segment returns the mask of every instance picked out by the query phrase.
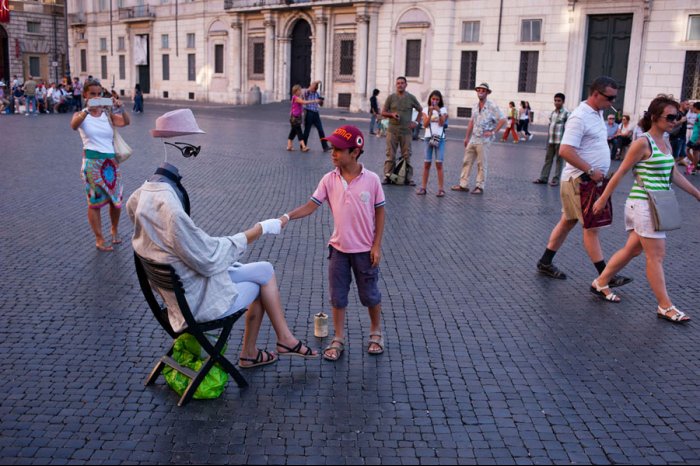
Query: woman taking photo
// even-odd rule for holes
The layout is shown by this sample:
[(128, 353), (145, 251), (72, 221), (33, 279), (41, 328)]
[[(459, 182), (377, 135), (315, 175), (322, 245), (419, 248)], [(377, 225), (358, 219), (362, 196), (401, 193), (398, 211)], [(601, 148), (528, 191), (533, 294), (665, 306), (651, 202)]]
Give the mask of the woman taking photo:
[[(112, 106), (91, 106), (90, 99), (100, 98), (102, 94), (102, 87), (98, 81), (89, 80), (84, 85), (83, 94), (87, 107), (74, 114), (70, 124), (71, 128), (79, 131), (83, 144), (83, 158), (81, 174), (85, 185), (88, 207), (88, 221), (96, 239), (96, 248), (101, 251), (113, 251), (112, 245), (123, 242), (117, 233), (122, 204), (123, 188), (118, 164), (115, 158), (113, 127), (123, 127), (129, 125), (129, 118), (118, 99), (111, 98)], [(111, 223), (111, 244), (107, 243), (102, 233), (101, 216), (101, 208), (108, 203)]]
[[(428, 106), (423, 109), (422, 119), (425, 130), (424, 137), (426, 144), (426, 153), (421, 187), (415, 193), (419, 195), (425, 195), (431, 165), (434, 155), (438, 181), (438, 189), (437, 196), (441, 197), (445, 196), (443, 167), (445, 146), (445, 139), (444, 126), (448, 116), (448, 112), (443, 102), (443, 98), (440, 91), (434, 90), (430, 95), (428, 99)], [(439, 142), (437, 146), (431, 144), (431, 139), (437, 139)]]
[(647, 191), (663, 191), (671, 189), (671, 182), (700, 201), (700, 190), (696, 189), (674, 166), (674, 160), (670, 146), (664, 138), (664, 133), (672, 130), (680, 116), (678, 102), (669, 96), (659, 95), (651, 103), (642, 121), (644, 136), (632, 143), (626, 156), (601, 196), (594, 205), (593, 210), (597, 214), (602, 211), (609, 197), (627, 173), (631, 170), (642, 180), (643, 187), (635, 180), (625, 206), (625, 227), (629, 234), (626, 245), (613, 255), (604, 270), (591, 286), (591, 291), (609, 302), (619, 302), (620, 298), (609, 289), (608, 281), (642, 251), (646, 254), (646, 266), (647, 278), (658, 302), (656, 312), (658, 317), (677, 323), (684, 323), (691, 319), (673, 305), (666, 289), (663, 261), (665, 256), (665, 231), (655, 231), (651, 216)]

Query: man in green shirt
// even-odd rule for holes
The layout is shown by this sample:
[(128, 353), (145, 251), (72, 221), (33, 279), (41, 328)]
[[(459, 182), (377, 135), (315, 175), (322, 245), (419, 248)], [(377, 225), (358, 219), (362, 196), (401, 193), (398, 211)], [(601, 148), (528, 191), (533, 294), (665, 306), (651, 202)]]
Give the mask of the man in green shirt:
[(384, 174), (383, 185), (391, 182), (389, 178), (395, 168), (397, 147), (401, 147), (401, 158), (406, 162), (406, 185), (415, 186), (415, 182), (412, 180), (413, 168), (410, 164), (412, 136), (412, 129), (419, 123), (412, 119), (412, 110), (416, 109), (418, 119), (422, 113), (422, 108), (416, 97), (406, 91), (407, 83), (406, 77), (401, 76), (396, 79), (396, 93), (390, 95), (385, 102), (381, 113), (383, 117), (389, 118), (389, 124), (386, 141), (386, 160), (384, 164)]

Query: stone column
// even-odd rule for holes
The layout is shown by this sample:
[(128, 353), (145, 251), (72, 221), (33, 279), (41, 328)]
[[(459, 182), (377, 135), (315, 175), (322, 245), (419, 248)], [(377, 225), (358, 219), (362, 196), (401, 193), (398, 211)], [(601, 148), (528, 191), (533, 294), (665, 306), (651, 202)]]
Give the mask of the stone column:
[(286, 100), (290, 98), (289, 94), (290, 88), (290, 71), (291, 49), (291, 38), (287, 37), (278, 37), (280, 57), (280, 71), (278, 79), (277, 92), (277, 100)]
[(351, 103), (351, 110), (358, 111), (368, 109), (369, 105), (367, 101), (367, 70), (368, 48), (368, 34), (370, 17), (367, 15), (358, 15), (356, 18), (357, 26), (355, 44), (356, 44), (355, 65), (355, 95)]
[(319, 8), (318, 10), (314, 10), (316, 17), (316, 32), (314, 35), (314, 47), (315, 51), (314, 58), (314, 73), (311, 79), (312, 81), (317, 80), (323, 81), (324, 93), (325, 95), (326, 85), (329, 84), (325, 82), (326, 62), (326, 32), (328, 19), (323, 8)]
[(367, 75), (366, 91), (367, 95), (371, 95), (372, 91), (376, 88), (377, 60), (377, 56), (378, 30), (379, 7), (373, 5), (369, 10), (369, 33), (368, 44), (372, 44), (368, 52)]
[(272, 101), (274, 97), (275, 57), (275, 22), (271, 13), (266, 11), (264, 24), (266, 33), (265, 38), (265, 68), (264, 72), (265, 80), (265, 88), (262, 93), (262, 103), (266, 103)]
[(231, 71), (232, 75), (231, 88), (233, 102), (236, 106), (242, 102), (241, 88), (242, 84), (242, 76), (243, 72), (242, 67), (242, 57), (243, 53), (242, 48), (242, 24), (237, 18), (230, 24), (233, 31), (231, 44), (232, 50), (232, 67)]

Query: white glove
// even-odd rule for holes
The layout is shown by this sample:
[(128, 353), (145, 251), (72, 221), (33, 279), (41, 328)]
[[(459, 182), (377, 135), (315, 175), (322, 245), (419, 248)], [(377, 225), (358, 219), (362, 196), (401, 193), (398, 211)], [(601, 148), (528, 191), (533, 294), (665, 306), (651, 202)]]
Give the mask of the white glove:
[(263, 235), (268, 234), (279, 234), (281, 231), (281, 220), (274, 218), (276, 219), (270, 219), (258, 222), (262, 227)]

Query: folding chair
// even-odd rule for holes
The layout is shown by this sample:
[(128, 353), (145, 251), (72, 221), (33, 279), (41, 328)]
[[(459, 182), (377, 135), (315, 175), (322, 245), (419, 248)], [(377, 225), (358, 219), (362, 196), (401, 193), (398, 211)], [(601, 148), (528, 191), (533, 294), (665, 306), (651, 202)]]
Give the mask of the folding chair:
[[(187, 376), (191, 381), (179, 401), (177, 406), (183, 406), (191, 399), (198, 387), (215, 363), (219, 364), (221, 368), (231, 375), (241, 388), (249, 385), (241, 374), (227, 358), (221, 354), (234, 324), (248, 309), (242, 309), (227, 317), (203, 323), (195, 321), (186, 299), (182, 282), (172, 266), (165, 264), (160, 264), (144, 258), (134, 253), (135, 264), (140, 286), (144, 296), (157, 320), (169, 335), (174, 339), (185, 333), (193, 335), (208, 355), (198, 372), (180, 365), (172, 358), (174, 343), (170, 348), (168, 352), (159, 359), (145, 383), (146, 386), (153, 384), (166, 365)], [(176, 332), (170, 325), (167, 308), (159, 304), (153, 292), (153, 287), (166, 292), (174, 292), (180, 310), (188, 327), (180, 332)], [(220, 329), (222, 330), (214, 345), (203, 332)]]

